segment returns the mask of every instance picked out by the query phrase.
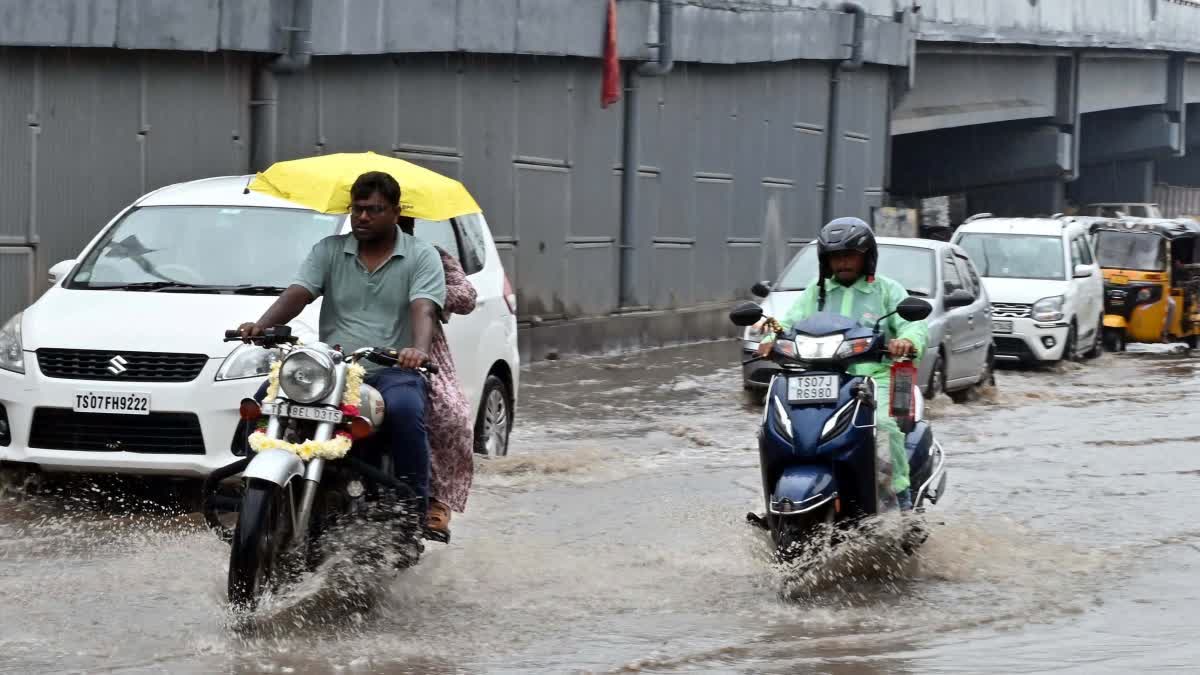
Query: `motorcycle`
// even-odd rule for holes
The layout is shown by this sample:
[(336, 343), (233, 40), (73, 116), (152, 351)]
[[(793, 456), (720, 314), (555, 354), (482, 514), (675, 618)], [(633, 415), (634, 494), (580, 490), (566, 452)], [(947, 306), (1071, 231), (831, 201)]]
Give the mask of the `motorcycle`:
[[(749, 513), (748, 521), (770, 532), (780, 561), (792, 560), (816, 545), (837, 542), (839, 535), (868, 517), (895, 507), (890, 488), (890, 455), (876, 450), (876, 390), (873, 378), (850, 375), (847, 371), (855, 363), (882, 362), (886, 356), (886, 340), (879, 327), (887, 314), (870, 327), (834, 313), (819, 312), (786, 331), (770, 316), (763, 322), (777, 335), (770, 356), (746, 359), (744, 365), (766, 358), (782, 368), (770, 381), (758, 435), (765, 516)], [(911, 412), (899, 424), (906, 434), (914, 512), (918, 515), (905, 539), (904, 549), (909, 554), (928, 536), (918, 521), (927, 504), (936, 504), (945, 492), (945, 453), (923, 416), (923, 398), (915, 383), (892, 397), (910, 405)], [(747, 301), (730, 311), (731, 322), (742, 327), (758, 324), (764, 318), (761, 306)], [(909, 296), (894, 313), (909, 321), (923, 320), (933, 309), (926, 301)]]
[[(424, 551), (423, 538), (433, 538), (421, 525), (419, 501), (413, 489), (393, 476), (389, 452), (374, 458), (360, 457), (355, 453), (383, 422), (384, 406), (380, 392), (361, 381), (361, 359), (389, 367), (398, 363), (396, 350), (366, 347), (347, 354), (322, 343), (301, 346), (287, 326), (277, 326), (250, 340), (274, 353), (274, 389), (261, 403), (250, 397), (240, 402), (241, 430), (258, 424), (245, 457), (213, 472), (205, 481), (203, 511), (207, 524), (231, 545), (227, 583), (230, 605), (254, 611), (264, 594), (282, 587), (305, 571), (313, 571), (339, 548), (328, 537), (339, 525), (348, 528), (380, 523), (393, 541), (371, 539), (375, 545), (351, 552), (358, 564), (379, 562), (382, 550), (400, 553), (392, 563), (398, 569), (415, 565)], [(240, 496), (221, 494), (227, 481), (239, 475)], [(236, 511), (236, 525), (230, 529), (220, 517)], [(225, 332), (225, 342), (243, 340), (237, 330)], [(417, 371), (427, 375), (437, 373), (437, 366), (427, 363)], [(358, 385), (358, 397), (346, 393)]]

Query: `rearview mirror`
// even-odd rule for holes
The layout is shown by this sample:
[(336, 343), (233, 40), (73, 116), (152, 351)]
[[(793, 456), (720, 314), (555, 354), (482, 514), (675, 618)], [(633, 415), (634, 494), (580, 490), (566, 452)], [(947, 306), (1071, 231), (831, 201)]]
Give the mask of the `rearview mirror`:
[(1074, 278), (1087, 278), (1091, 276), (1094, 270), (1093, 266), (1081, 264), (1074, 267)]
[(761, 281), (754, 284), (751, 288), (751, 293), (755, 296), (761, 298), (767, 297), (771, 291), (771, 282), (767, 281)]
[(62, 261), (56, 264), (49, 269), (49, 281), (51, 285), (57, 284), (62, 278), (69, 274), (75, 263), (75, 259)]
[(929, 316), (933, 309), (930, 303), (922, 299), (910, 296), (901, 301), (897, 307), (896, 313), (902, 318), (907, 321), (917, 321), (922, 320)]
[(968, 306), (972, 304), (976, 301), (975, 295), (965, 289), (960, 288), (953, 291), (944, 297), (944, 305), (945, 309), (949, 309)]
[(751, 302), (746, 302), (738, 305), (730, 312), (730, 319), (733, 324), (740, 327), (745, 327), (755, 325), (763, 316), (763, 310), (758, 304)]

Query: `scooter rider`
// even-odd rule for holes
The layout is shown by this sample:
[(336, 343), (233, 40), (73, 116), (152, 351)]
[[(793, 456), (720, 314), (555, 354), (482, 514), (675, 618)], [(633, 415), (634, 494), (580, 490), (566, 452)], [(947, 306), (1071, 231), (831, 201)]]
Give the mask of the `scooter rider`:
[[(780, 320), (785, 329), (820, 311), (835, 313), (872, 327), (881, 316), (895, 312), (899, 303), (908, 296), (906, 289), (894, 279), (876, 275), (878, 248), (873, 231), (864, 220), (852, 217), (835, 219), (823, 227), (818, 237), (819, 280), (813, 280)], [(877, 410), (877, 443), (887, 442), (892, 464), (892, 486), (901, 510), (912, 509), (908, 463), (904, 436), (896, 422), (890, 415), (890, 363), (857, 363), (849, 369), (851, 375), (872, 377), (876, 384)], [(925, 320), (910, 322), (893, 313), (880, 325), (888, 341), (887, 350), (893, 358), (911, 354), (918, 360), (923, 354), (928, 340), (928, 329)], [(758, 349), (758, 354), (763, 357), (770, 353), (775, 335), (767, 333)]]

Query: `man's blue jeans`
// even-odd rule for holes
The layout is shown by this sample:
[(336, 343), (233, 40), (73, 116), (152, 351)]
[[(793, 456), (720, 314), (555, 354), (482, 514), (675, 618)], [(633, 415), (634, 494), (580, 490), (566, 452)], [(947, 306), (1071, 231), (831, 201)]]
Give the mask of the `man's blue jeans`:
[[(378, 390), (384, 400), (385, 416), (383, 426), (370, 438), (355, 445), (356, 454), (364, 451), (367, 458), (379, 457), (384, 451), (390, 451), (395, 475), (411, 487), (420, 499), (422, 509), (426, 508), (429, 494), (430, 466), (430, 454), (425, 419), (428, 401), (427, 380), (420, 374), (412, 370), (390, 367), (369, 372), (364, 381)], [(260, 403), (265, 397), (268, 383), (264, 383), (254, 397)]]

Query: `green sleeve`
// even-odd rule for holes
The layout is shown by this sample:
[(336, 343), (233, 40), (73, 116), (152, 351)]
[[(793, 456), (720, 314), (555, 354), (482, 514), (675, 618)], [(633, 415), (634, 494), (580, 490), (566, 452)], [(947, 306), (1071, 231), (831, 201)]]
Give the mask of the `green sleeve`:
[[(895, 314), (888, 318), (891, 334), (898, 339), (907, 339), (913, 344), (916, 350), (915, 359), (919, 360), (924, 354), (928, 341), (928, 327), (925, 320), (910, 322)], [(892, 281), (884, 286), (885, 294), (885, 313), (894, 312), (901, 301), (908, 297), (907, 291), (897, 282)]]
[[(777, 317), (784, 329), (791, 328), (797, 323), (807, 318), (816, 312), (818, 296), (818, 281), (813, 279), (782, 317)], [(763, 342), (772, 342), (775, 338), (775, 334), (768, 334), (763, 337)]]
[(440, 256), (434, 247), (426, 242), (418, 240), (414, 246), (414, 258), (411, 270), (409, 301), (412, 302), (419, 299), (428, 299), (435, 303), (439, 309), (444, 307), (446, 292), (444, 269)]

